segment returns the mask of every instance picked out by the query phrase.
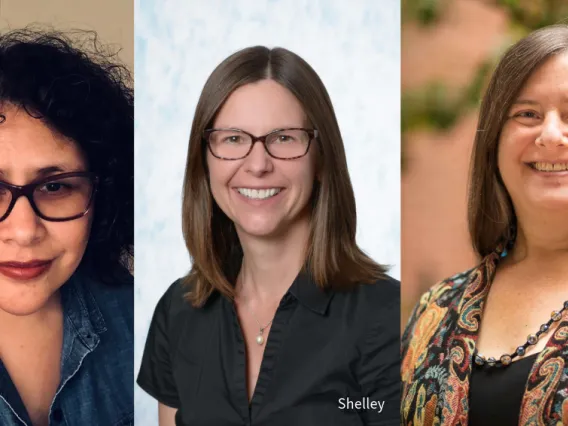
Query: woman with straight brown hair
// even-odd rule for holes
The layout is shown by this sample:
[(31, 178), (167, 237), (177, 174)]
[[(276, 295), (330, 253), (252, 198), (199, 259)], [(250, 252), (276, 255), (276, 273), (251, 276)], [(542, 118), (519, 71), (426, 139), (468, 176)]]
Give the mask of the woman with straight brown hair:
[(256, 46), (239, 51), (222, 62), (208, 78), (197, 106), (190, 135), (183, 199), (183, 234), (193, 263), (189, 275), (175, 282), (158, 303), (150, 328), (138, 380), (140, 386), (159, 401), (160, 425), (305, 425), (312, 424), (339, 425), (398, 424), (399, 386), (399, 284), (358, 248), (355, 241), (356, 221), (355, 199), (349, 177), (342, 139), (330, 98), (318, 75), (302, 58), (285, 49)]
[(535, 31), (514, 45), (507, 51), (494, 72), (481, 106), (478, 130), (473, 150), (469, 194), (469, 228), (474, 248), (483, 260), (477, 267), (440, 282), (421, 298), (404, 333), (402, 375), (403, 385), (402, 418), (404, 425), (568, 425), (568, 231), (568, 25), (556, 25)]

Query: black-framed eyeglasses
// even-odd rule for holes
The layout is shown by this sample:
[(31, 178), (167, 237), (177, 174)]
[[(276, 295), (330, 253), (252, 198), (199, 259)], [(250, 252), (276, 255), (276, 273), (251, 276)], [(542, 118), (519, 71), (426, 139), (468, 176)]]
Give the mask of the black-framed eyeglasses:
[(277, 129), (265, 135), (258, 137), (239, 129), (224, 128), (216, 129), (215, 128), (205, 130), (203, 136), (212, 155), (219, 159), (228, 160), (238, 160), (247, 157), (253, 149), (254, 144), (258, 141), (262, 142), (267, 153), (273, 158), (285, 160), (292, 160), (305, 156), (308, 152), (312, 141), (318, 137), (318, 131), (314, 129), (295, 128)]
[(23, 186), (19, 186), (0, 181), (0, 222), (6, 219), (10, 214), (19, 198), (23, 196), (27, 198), (32, 208), (38, 217), (47, 221), (60, 222), (73, 220), (85, 216), (92, 205), (98, 182), (98, 178), (95, 174), (88, 172), (71, 172), (46, 177)]

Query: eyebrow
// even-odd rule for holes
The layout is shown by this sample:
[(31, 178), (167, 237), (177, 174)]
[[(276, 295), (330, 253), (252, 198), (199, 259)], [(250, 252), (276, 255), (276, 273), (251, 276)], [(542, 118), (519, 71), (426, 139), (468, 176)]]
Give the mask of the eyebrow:
[(539, 105), (539, 102), (529, 99), (517, 99), (519, 100), (515, 100), (512, 105)]
[[(519, 98), (512, 103), (512, 105), (539, 105), (541, 104), (537, 101), (529, 98)], [(561, 102), (564, 103), (568, 103), (568, 96), (562, 96), (562, 98)]]
[[(35, 170), (35, 179), (44, 177), (59, 173), (81, 171), (83, 171), (83, 167), (77, 166), (72, 167), (68, 165), (62, 164), (55, 164), (53, 165), (49, 165)], [(0, 169), (0, 176), (6, 176), (5, 170)]]

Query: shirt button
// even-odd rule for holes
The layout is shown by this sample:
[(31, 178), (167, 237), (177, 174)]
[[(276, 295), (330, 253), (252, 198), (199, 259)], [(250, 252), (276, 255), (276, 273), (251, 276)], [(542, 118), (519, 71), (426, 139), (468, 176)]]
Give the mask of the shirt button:
[(52, 417), (55, 422), (61, 422), (63, 419), (63, 414), (61, 409), (57, 409), (53, 411)]

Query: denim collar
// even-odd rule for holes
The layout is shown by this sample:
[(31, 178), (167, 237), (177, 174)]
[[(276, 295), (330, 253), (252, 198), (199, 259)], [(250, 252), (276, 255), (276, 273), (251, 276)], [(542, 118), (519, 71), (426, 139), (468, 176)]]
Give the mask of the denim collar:
[(65, 326), (70, 325), (72, 334), (79, 338), (88, 349), (93, 350), (97, 345), (100, 340), (99, 335), (107, 330), (105, 322), (95, 300), (88, 287), (88, 280), (82, 277), (81, 272), (77, 271), (68, 282), (61, 290), (61, 300), (66, 322)]

